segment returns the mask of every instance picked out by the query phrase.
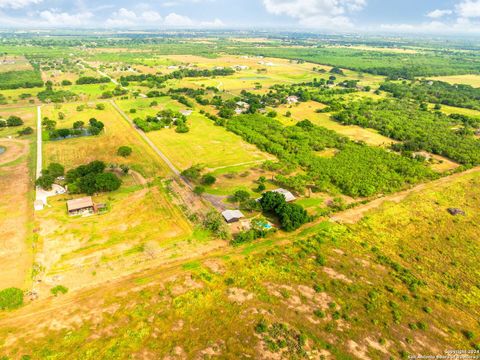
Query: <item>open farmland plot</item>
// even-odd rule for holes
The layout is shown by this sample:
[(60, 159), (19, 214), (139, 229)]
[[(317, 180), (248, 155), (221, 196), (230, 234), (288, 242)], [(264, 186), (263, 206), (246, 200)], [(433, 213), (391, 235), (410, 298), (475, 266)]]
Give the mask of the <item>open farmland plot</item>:
[[(2, 265), (0, 269), (0, 289), (12, 286), (23, 288), (30, 280), (30, 272), (32, 264), (33, 218), (33, 181), (35, 155), (34, 146), (35, 134), (16, 139), (16, 132), (23, 127), (0, 129), (0, 146), (5, 150), (0, 156), (0, 186), (2, 190), (0, 198), (0, 261)], [(34, 108), (26, 109), (8, 109), (0, 110), (0, 119), (12, 115), (20, 116), (24, 121), (24, 126), (35, 128), (35, 116), (36, 112)], [(14, 136), (7, 140), (6, 136)]]
[[(117, 354), (122, 349), (129, 354), (147, 354), (152, 358), (162, 358), (179, 352), (189, 358), (205, 355), (205, 348), (223, 358), (237, 358), (239, 353), (262, 359), (267, 354), (282, 354), (284, 358), (303, 358), (299, 354), (323, 354), (343, 359), (363, 358), (382, 359), (386, 354), (400, 357), (404, 354), (438, 352), (459, 346), (469, 348), (471, 341), (463, 334), (477, 330), (479, 295), (476, 287), (479, 244), (474, 241), (479, 225), (475, 212), (480, 182), (478, 173), (459, 178), (451, 184), (410, 196), (399, 204), (390, 204), (372, 213), (359, 224), (347, 226), (323, 222), (301, 232), (271, 241), (228, 251), (228, 256), (200, 258), (184, 265), (152, 270), (97, 288), (52, 300), (41, 300), (30, 308), (6, 315), (0, 322), (2, 339), (8, 339), (6, 350), (9, 355), (28, 354), (41, 359), (48, 357), (43, 354), (68, 354), (71, 359), (85, 359), (90, 354)], [(450, 206), (460, 206), (468, 215), (461, 218), (451, 217), (445, 209)], [(279, 344), (270, 351), (267, 343)], [(288, 340), (287, 345), (281, 346), (284, 335)], [(138, 333), (140, 328), (143, 336), (129, 336)], [(296, 342), (300, 335), (306, 341)], [(223, 343), (228, 335), (228, 347)]]
[[(192, 227), (177, 205), (173, 204), (164, 184), (159, 178), (169, 174), (160, 158), (148, 147), (130, 125), (107, 102), (105, 111), (87, 107), (78, 113), (75, 104), (56, 106), (45, 106), (43, 115), (58, 121), (57, 127), (71, 127), (74, 121), (88, 121), (92, 116), (105, 123), (105, 128), (101, 135), (44, 142), (44, 164), (55, 162), (63, 164), (67, 170), (94, 160), (101, 160), (108, 164), (124, 164), (137, 171), (127, 175), (120, 175), (124, 185), (117, 191), (93, 197), (95, 202), (107, 204), (109, 210), (105, 214), (88, 217), (72, 218), (67, 215), (65, 202), (73, 196), (63, 195), (48, 199), (50, 206), (37, 215), (39, 250), (35, 258), (41, 271), (39, 278), (44, 280), (37, 290), (44, 295), (52, 286), (63, 285), (73, 289), (93, 283), (99, 283), (135, 270), (181, 256), (189, 256), (212, 246), (219, 246), (215, 242), (207, 244), (194, 241), (203, 238)], [(125, 145), (130, 146), (134, 151), (127, 159), (116, 155), (117, 148)], [(58, 112), (64, 112), (65, 120), (58, 119)]]
[(6, 55), (8, 56), (1, 56), (0, 59), (0, 73), (2, 72), (17, 71), (29, 70), (33, 70), (32, 66), (27, 59), (23, 56), (10, 56)]
[[(147, 116), (152, 116), (156, 115), (160, 111), (166, 109), (170, 109), (174, 111), (178, 111), (185, 108), (185, 106), (172, 99), (169, 97), (162, 97), (158, 98), (153, 98), (149, 99), (141, 98), (125, 100), (116, 100), (116, 102), (122, 110), (126, 113), (132, 118), (138, 117), (143, 118)], [(151, 106), (152, 102), (156, 102), (158, 105)], [(135, 112), (131, 112), (132, 108)]]
[(452, 84), (462, 84), (469, 85), (473, 87), (480, 87), (480, 75), (477, 75), (472, 74), (468, 75), (459, 75), (443, 76), (428, 78), (432, 80), (433, 80), (446, 82)]
[[(156, 159), (154, 152), (142, 142), (130, 126), (113, 108), (110, 103), (104, 102), (105, 110), (97, 110), (94, 104), (86, 105), (84, 111), (77, 111), (77, 106), (86, 104), (64, 104), (60, 106), (44, 106), (43, 115), (57, 122), (57, 128), (72, 128), (74, 121), (82, 121), (87, 125), (90, 118), (95, 118), (105, 124), (105, 130), (98, 136), (85, 137), (54, 141), (47, 141), (44, 145), (44, 162), (46, 166), (51, 162), (58, 162), (64, 165), (67, 169), (87, 163), (94, 160), (101, 160), (107, 163), (124, 163), (148, 178), (168, 175), (165, 165)], [(130, 146), (133, 150), (132, 156), (126, 158), (117, 157), (117, 149), (121, 146)], [(65, 120), (59, 120), (59, 112), (65, 113)]]
[[(215, 168), (225, 166), (229, 166), (265, 160), (272, 157), (264, 153), (259, 151), (253, 146), (243, 141), (235, 135), (227, 132), (221, 127), (215, 126), (212, 121), (194, 111), (188, 118), (187, 122), (190, 129), (189, 133), (180, 134), (175, 132), (173, 128), (150, 132), (147, 135), (160, 150), (172, 161), (175, 166), (181, 170), (185, 169), (195, 164), (202, 164), (209, 168)], [(126, 113), (139, 102), (121, 101), (118, 103)], [(164, 100), (159, 103), (160, 108), (169, 108), (173, 104), (172, 110), (178, 107), (178, 103)], [(152, 109), (140, 108), (140, 113), (151, 114)], [(131, 119), (135, 117), (139, 114), (130, 114)], [(155, 99), (149, 100), (141, 100), (148, 103)]]
[(395, 142), (395, 141), (378, 133), (378, 131), (371, 129), (365, 129), (359, 126), (346, 126), (332, 120), (329, 113), (317, 113), (316, 110), (325, 108), (325, 106), (316, 102), (311, 101), (292, 106), (285, 105), (277, 109), (279, 114), (283, 115), (288, 111), (290, 111), (292, 117), (279, 117), (280, 120), (287, 125), (293, 125), (298, 121), (307, 119), (311, 121), (315, 124), (329, 129), (348, 137), (353, 140), (359, 141), (363, 141), (369, 145), (386, 147)]

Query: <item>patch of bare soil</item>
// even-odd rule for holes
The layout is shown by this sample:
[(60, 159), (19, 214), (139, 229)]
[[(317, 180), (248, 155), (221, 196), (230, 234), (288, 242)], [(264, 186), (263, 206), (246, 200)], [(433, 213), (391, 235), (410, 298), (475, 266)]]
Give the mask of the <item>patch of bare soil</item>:
[(183, 294), (193, 289), (198, 289), (203, 287), (203, 284), (192, 279), (191, 277), (187, 276), (182, 283), (176, 285), (172, 288), (171, 292), (173, 296), (178, 296)]
[[(20, 164), (14, 166), (0, 167), (0, 186), (1, 190), (0, 201), (0, 262), (2, 265), (0, 268), (0, 283), (2, 288), (13, 287), (24, 288), (27, 274), (32, 262), (31, 255), (27, 245), (27, 225), (33, 211), (29, 206), (28, 197), (29, 185), (29, 177), (28, 168), (25, 161)], [(22, 141), (21, 145), (17, 144), (12, 147), (6, 163), (10, 162), (25, 154), (28, 148)], [(4, 161), (1, 156), (0, 161)]]
[[(289, 308), (295, 311), (307, 314), (313, 314), (314, 310), (319, 309), (323, 311), (327, 310), (329, 306), (329, 303), (333, 302), (331, 296), (324, 292), (317, 293), (310, 287), (302, 285), (298, 285), (296, 288), (284, 285), (266, 284), (269, 293), (284, 300), (281, 301)], [(318, 319), (311, 317), (308, 319), (313, 323), (318, 323)]]
[(348, 350), (357, 358), (361, 360), (370, 360), (370, 359), (367, 354), (368, 354), (368, 350), (366, 346), (364, 345), (360, 345), (354, 341), (352, 340), (348, 340), (347, 345)]
[(323, 269), (326, 274), (333, 279), (340, 280), (350, 284), (351, 283), (353, 283), (353, 281), (346, 276), (342, 274), (339, 273), (333, 269), (328, 267), (324, 267)]
[(252, 293), (248, 293), (246, 290), (238, 288), (233, 287), (228, 289), (228, 299), (233, 302), (241, 304), (249, 300), (253, 299), (254, 295)]
[(222, 274), (226, 271), (225, 270), (224, 266), (221, 260), (217, 259), (208, 259), (203, 263), (208, 269), (214, 273), (221, 274)]

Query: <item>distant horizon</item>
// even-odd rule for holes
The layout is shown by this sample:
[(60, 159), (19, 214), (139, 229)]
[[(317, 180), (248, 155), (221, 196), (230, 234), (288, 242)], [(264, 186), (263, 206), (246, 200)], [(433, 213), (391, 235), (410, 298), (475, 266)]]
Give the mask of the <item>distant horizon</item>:
[(222, 34), (226, 35), (238, 33), (238, 36), (251, 37), (266, 35), (271, 36), (305, 35), (315, 37), (337, 36), (345, 38), (350, 37), (367, 38), (398, 38), (412, 40), (419, 38), (424, 39), (470, 39), (475, 40), (480, 37), (480, 33), (436, 33), (420, 32), (416, 33), (406, 32), (378, 32), (365, 30), (356, 32), (352, 31), (348, 32), (309, 29), (301, 28), (285, 28), (277, 29), (269, 27), (248, 28), (244, 27), (206, 28), (93, 28), (52, 28), (46, 27), (28, 28), (16, 27), (4, 28), (0, 27), (0, 34), (39, 34), (66, 35), (70, 34), (74, 36), (84, 33), (96, 33), (97, 35), (118, 34), (152, 34), (150, 35), (172, 33), (188, 35), (187, 33), (208, 35), (209, 34), (213, 36)]
[(87, 0), (0, 0), (0, 23), (6, 29), (18, 30), (27, 29), (81, 29), (130, 30), (154, 29), (161, 30), (228, 29), (232, 30), (255, 29), (274, 29), (280, 31), (289, 30), (344, 33), (419, 34), (448, 35), (480, 35), (480, 0), (425, 0), (421, 2), (410, 0), (399, 1), (363, 0), (245, 0), (240, 3), (226, 0), (163, 0), (132, 4), (124, 0), (118, 1), (112, 4), (104, 0), (99, 1)]

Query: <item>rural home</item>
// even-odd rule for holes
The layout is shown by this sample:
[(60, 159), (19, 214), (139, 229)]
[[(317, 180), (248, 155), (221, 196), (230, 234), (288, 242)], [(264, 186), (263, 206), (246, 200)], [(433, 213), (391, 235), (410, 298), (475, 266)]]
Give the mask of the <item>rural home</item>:
[(294, 104), (299, 102), (299, 100), (297, 96), (295, 96), (291, 95), (293, 96), (288, 96), (286, 99), (288, 104)]
[(281, 193), (285, 198), (286, 202), (291, 202), (296, 200), (296, 197), (289, 191), (285, 189), (279, 188), (280, 189), (272, 190), (272, 192)]
[(180, 113), (185, 116), (187, 116), (191, 115), (193, 111), (191, 110), (181, 110)]
[(246, 70), (250, 69), (249, 68), (248, 66), (244, 65), (236, 65), (231, 67), (233, 68), (233, 69), (237, 71)]
[(237, 107), (235, 110), (235, 112), (238, 116), (239, 115), (246, 112), (250, 107), (251, 106), (247, 103), (243, 101), (239, 101), (236, 103)]
[(93, 214), (95, 211), (95, 206), (91, 197), (83, 197), (85, 198), (81, 198), (67, 201), (67, 206), (68, 214), (70, 215)]
[(242, 218), (244, 218), (244, 216), (242, 212), (238, 210), (227, 210), (221, 213), (227, 223), (233, 223), (237, 222)]

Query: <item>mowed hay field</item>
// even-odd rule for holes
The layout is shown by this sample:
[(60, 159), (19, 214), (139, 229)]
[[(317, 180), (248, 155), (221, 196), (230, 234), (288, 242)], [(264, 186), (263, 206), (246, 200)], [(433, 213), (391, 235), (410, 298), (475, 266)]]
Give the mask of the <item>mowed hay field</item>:
[[(57, 121), (57, 128), (72, 128), (74, 121), (82, 121), (88, 125), (89, 119), (94, 118), (104, 123), (105, 127), (104, 131), (98, 136), (76, 138), (57, 141), (44, 141), (44, 166), (52, 162), (58, 162), (64, 165), (67, 170), (94, 160), (101, 160), (107, 163), (122, 163), (130, 166), (147, 178), (165, 176), (169, 173), (165, 164), (158, 159), (156, 154), (141, 139), (131, 126), (113, 107), (109, 102), (104, 102), (105, 110), (96, 110), (94, 104), (85, 107), (84, 111), (77, 111), (78, 104), (65, 104), (60, 107), (46, 106), (42, 108), (42, 116)], [(130, 146), (133, 150), (132, 155), (127, 158), (117, 156), (117, 151), (120, 146)], [(66, 115), (64, 120), (59, 120), (58, 112), (62, 112)]]
[[(115, 100), (116, 103), (132, 120), (138, 117), (143, 118), (147, 116), (155, 116), (158, 112), (162, 110), (169, 109), (174, 111), (178, 111), (186, 108), (185, 106), (172, 99), (169, 97), (159, 97), (157, 98), (148, 98), (150, 99), (141, 98), (125, 100)], [(159, 104), (155, 106), (150, 106), (152, 102), (156, 102)], [(134, 108), (135, 113), (129, 112)]]
[(462, 84), (469, 85), (476, 88), (480, 87), (480, 75), (468, 74), (470, 75), (461, 75), (443, 76), (428, 78), (431, 80), (436, 80), (446, 82), (452, 84)]
[[(4, 128), (0, 130), (0, 147), (7, 149), (0, 157), (0, 186), (2, 190), (0, 197), (0, 261), (2, 265), (0, 269), (0, 280), (1, 288), (13, 286), (24, 288), (30, 280), (30, 271), (32, 263), (33, 217), (33, 181), (35, 154), (35, 134), (17, 139), (15, 136), (17, 131), (24, 127)], [(35, 128), (35, 108), (0, 110), (0, 118), (6, 118), (11, 115), (20, 116), (25, 122), (24, 126)], [(6, 136), (12, 136), (12, 139), (7, 139)]]
[[(190, 129), (188, 133), (180, 134), (175, 132), (174, 128), (166, 129), (150, 132), (147, 135), (153, 142), (167, 157), (178, 169), (183, 170), (195, 164), (202, 164), (209, 168), (214, 168), (255, 162), (271, 158), (271, 156), (260, 151), (256, 147), (245, 142), (239, 137), (231, 133), (226, 131), (223, 127), (215, 126), (213, 122), (195, 111), (191, 115), (187, 117), (187, 123)], [(143, 108), (135, 114), (128, 114), (130, 118), (134, 118), (140, 115), (143, 117), (147, 114), (152, 115), (159, 111)], [(136, 104), (134, 102), (117, 102), (126, 113)], [(160, 107), (165, 108), (171, 108), (176, 111), (179, 107), (174, 103), (172, 108), (168, 102), (164, 107), (160, 102)]]
[[(227, 255), (204, 258), (160, 271), (154, 270), (95, 289), (55, 299), (55, 317), (39, 303), (0, 320), (0, 328), (9, 330), (0, 331), (0, 338), (8, 339), (7, 354), (14, 356), (25, 354), (41, 359), (67, 353), (71, 359), (119, 358), (140, 357), (156, 359), (181, 354), (183, 358), (201, 358), (213, 351), (220, 358), (316, 358), (363, 359), (404, 358), (411, 354), (441, 354), (447, 349), (469, 349), (479, 342), (479, 310), (478, 269), (479, 254), (477, 209), (479, 197), (480, 176), (478, 172), (459, 176), (452, 182), (424, 192), (413, 194), (398, 204), (389, 204), (368, 214), (360, 223), (347, 226), (323, 222), (290, 235), (231, 249)], [(466, 216), (453, 217), (445, 210), (452, 205), (466, 211)]]
[[(350, 138), (351, 140), (362, 141), (373, 146), (387, 146), (395, 142), (394, 140), (379, 134), (375, 129), (366, 129), (353, 125), (349, 125), (345, 126), (338, 123), (331, 119), (329, 113), (317, 113), (316, 110), (325, 108), (325, 105), (310, 101), (309, 102), (299, 103), (296, 105), (284, 105), (278, 108), (279, 120), (286, 125), (295, 125), (297, 121), (308, 119), (313, 123), (319, 126), (322, 126)], [(291, 118), (284, 116), (288, 110), (291, 112)]]

